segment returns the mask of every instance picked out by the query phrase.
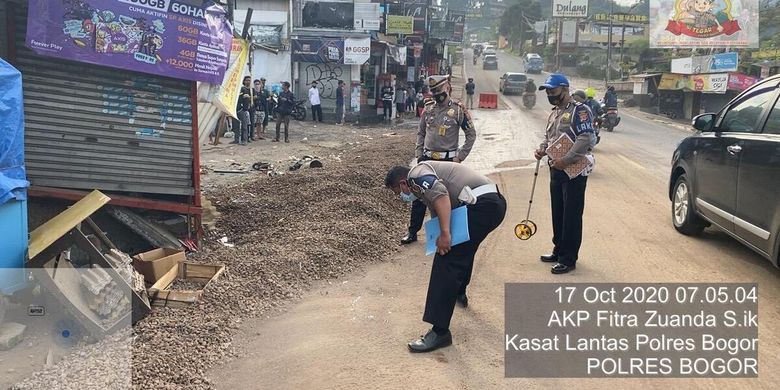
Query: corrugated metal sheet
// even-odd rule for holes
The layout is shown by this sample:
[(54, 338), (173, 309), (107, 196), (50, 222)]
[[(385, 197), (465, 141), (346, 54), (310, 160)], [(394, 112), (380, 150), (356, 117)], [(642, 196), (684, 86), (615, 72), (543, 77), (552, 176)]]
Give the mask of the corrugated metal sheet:
[(3, 38), (0, 38), (0, 58), (7, 59), (7, 39), (5, 38), (6, 32), (6, 1), (0, 1), (0, 36), (3, 36)]
[(26, 123), (26, 161), (28, 177), (32, 185), (81, 189), (95, 189), (154, 194), (193, 195), (192, 171), (193, 166), (191, 82), (41, 56), (25, 47), (26, 17), (26, 2), (22, 1), (15, 16), (17, 57), (15, 65), (23, 74)]

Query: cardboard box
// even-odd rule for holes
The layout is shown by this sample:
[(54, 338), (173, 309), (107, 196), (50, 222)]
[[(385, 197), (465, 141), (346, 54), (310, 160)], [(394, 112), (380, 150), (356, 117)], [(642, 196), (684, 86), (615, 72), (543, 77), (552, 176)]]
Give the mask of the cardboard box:
[[(168, 273), (157, 281), (149, 290), (149, 295), (152, 306), (159, 307), (184, 307), (196, 303), (201, 298), (203, 291), (212, 282), (218, 279), (225, 270), (224, 264), (199, 264), (184, 261), (179, 263), (177, 267), (170, 269)], [(170, 290), (169, 288), (177, 278), (204, 283), (203, 289), (197, 290)]]
[(159, 248), (150, 251), (138, 254), (133, 257), (133, 265), (137, 271), (143, 275), (147, 283), (154, 284), (172, 269), (177, 267), (179, 263), (185, 261), (186, 257), (184, 252), (177, 249)]

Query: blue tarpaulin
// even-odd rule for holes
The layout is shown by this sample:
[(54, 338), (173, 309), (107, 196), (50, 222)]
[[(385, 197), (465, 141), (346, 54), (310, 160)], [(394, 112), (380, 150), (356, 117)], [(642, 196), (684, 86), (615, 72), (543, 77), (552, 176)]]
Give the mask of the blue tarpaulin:
[(12, 199), (20, 200), (26, 200), (26, 189), (29, 185), (26, 176), (24, 161), (24, 120), (21, 72), (0, 58), (0, 206)]

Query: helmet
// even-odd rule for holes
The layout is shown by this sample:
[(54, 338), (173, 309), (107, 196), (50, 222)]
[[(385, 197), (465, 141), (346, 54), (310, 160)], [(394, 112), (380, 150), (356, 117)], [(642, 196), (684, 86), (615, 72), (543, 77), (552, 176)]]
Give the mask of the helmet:
[(587, 98), (594, 98), (595, 96), (595, 89), (592, 87), (590, 87), (585, 90), (585, 91)]
[(611, 86), (608, 86), (607, 90), (609, 91), (613, 91), (615, 90), (614, 86), (610, 85)]
[(473, 78), (468, 78), (468, 81), (471, 82), (473, 81)]
[(578, 89), (571, 94), (575, 101), (579, 102), (583, 102), (587, 99), (585, 91)]

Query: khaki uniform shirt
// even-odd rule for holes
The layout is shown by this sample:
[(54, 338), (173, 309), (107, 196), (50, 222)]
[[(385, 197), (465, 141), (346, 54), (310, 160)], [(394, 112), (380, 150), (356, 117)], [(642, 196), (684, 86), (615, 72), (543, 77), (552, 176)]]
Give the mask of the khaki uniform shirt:
[(565, 164), (571, 164), (588, 157), (594, 145), (596, 140), (592, 122), (592, 114), (589, 108), (585, 105), (572, 100), (566, 107), (561, 108), (557, 106), (553, 108), (553, 111), (548, 118), (548, 122), (544, 141), (540, 144), (540, 148), (546, 150), (549, 144), (553, 143), (563, 134), (567, 134), (575, 142), (571, 149), (563, 158)]
[[(457, 156), (460, 161), (464, 161), (470, 152), (476, 139), (476, 131), (469, 113), (465, 106), (459, 101), (450, 100), (443, 104), (436, 103), (426, 106), (419, 123), (418, 138), (416, 145), (416, 155), (418, 159), (423, 156), (424, 149), (436, 152), (444, 152), (457, 150)], [(465, 141), (462, 147), (458, 146), (460, 128), (464, 130)]]
[(459, 163), (440, 161), (424, 161), (412, 168), (407, 177), (412, 191), (431, 211), (435, 217), (435, 211), (432, 206), (435, 200), (442, 196), (449, 196), (451, 208), (457, 208), (460, 204), (458, 197), (465, 186), (474, 189), (486, 184), (494, 183), (485, 176)]

